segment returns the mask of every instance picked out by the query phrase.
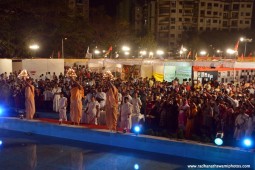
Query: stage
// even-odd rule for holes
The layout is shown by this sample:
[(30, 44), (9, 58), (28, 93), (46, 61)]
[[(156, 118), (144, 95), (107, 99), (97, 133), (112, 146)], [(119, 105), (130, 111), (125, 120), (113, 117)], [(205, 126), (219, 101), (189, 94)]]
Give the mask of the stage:
[(146, 135), (137, 135), (130, 133), (112, 133), (102, 127), (97, 129), (89, 127), (69, 125), (70, 124), (64, 124), (60, 125), (56, 122), (49, 122), (46, 120), (28, 120), (16, 118), (2, 117), (0, 119), (0, 128), (10, 130), (29, 133), (62, 138), (93, 143), (131, 149), (144, 151), (164, 154), (177, 156), (196, 159), (207, 161), (214, 162), (221, 164), (237, 164), (250, 165), (255, 168), (255, 156), (254, 152), (238, 148), (226, 147), (219, 147), (209, 144), (204, 144), (191, 141), (183, 140), (171, 140), (166, 138), (150, 136)]

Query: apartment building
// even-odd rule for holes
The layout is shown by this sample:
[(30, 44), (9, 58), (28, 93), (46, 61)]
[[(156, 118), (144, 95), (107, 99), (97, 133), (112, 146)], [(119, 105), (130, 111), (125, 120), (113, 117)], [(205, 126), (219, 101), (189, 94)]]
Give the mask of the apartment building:
[(176, 46), (181, 45), (181, 40), (184, 32), (191, 31), (198, 31), (221, 30), (235, 30), (251, 28), (253, 5), (254, 0), (152, 0), (147, 3), (148, 19), (148, 28), (151, 32), (155, 33), (158, 43), (163, 46), (170, 48), (175, 48)]

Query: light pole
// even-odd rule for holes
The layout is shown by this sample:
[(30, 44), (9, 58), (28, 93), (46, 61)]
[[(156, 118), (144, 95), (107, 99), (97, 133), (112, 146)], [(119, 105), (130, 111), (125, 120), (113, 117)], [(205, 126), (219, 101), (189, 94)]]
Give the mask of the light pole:
[(252, 42), (252, 39), (242, 37), (241, 36), (240, 41), (245, 43), (244, 56), (245, 58), (246, 54), (246, 48), (247, 42)]
[(62, 58), (64, 58), (64, 40), (67, 40), (67, 38), (62, 38)]

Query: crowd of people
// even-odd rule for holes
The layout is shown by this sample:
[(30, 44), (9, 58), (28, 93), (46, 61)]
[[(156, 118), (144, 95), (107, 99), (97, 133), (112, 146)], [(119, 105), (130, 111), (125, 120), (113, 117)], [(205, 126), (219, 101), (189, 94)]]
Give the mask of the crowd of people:
[(35, 111), (52, 111), (59, 113), (60, 123), (67, 120), (66, 112), (71, 114), (69, 120), (74, 124), (85, 123), (99, 125), (99, 116), (105, 112), (106, 118), (106, 124), (110, 131), (117, 131), (117, 127), (121, 127), (126, 131), (130, 131), (134, 125), (139, 124), (143, 126), (144, 130), (152, 129), (154, 131), (164, 131), (170, 134), (178, 134), (182, 133), (184, 138), (189, 139), (193, 139), (197, 137), (213, 139), (216, 133), (220, 132), (224, 133), (224, 137), (230, 139), (240, 140), (245, 136), (249, 137), (253, 136), (255, 125), (255, 96), (254, 92), (255, 86), (254, 82), (234, 82), (226, 84), (220, 83), (216, 80), (207, 82), (203, 84), (199, 82), (193, 85), (191, 81), (180, 83), (177, 78), (171, 82), (159, 82), (152, 78), (131, 78), (125, 80), (101, 73), (91, 72), (85, 67), (76, 67), (75, 70), (77, 77), (73, 78), (67, 77), (65, 73), (59, 75), (48, 73), (35, 80), (30, 79), (25, 81), (18, 78), (18, 72), (14, 72), (9, 74), (5, 73), (1, 74), (0, 79), (0, 97), (1, 103), (16, 109), (25, 109), (26, 113), (26, 118), (31, 119), (33, 118)]

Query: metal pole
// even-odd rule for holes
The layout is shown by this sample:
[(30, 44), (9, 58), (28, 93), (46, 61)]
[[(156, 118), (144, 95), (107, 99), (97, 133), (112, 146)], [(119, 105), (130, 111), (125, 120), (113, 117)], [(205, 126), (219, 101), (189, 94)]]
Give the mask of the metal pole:
[(245, 41), (245, 45), (244, 54), (244, 58), (246, 55), (246, 49), (247, 41)]
[(62, 37), (62, 58), (64, 58), (64, 41)]

